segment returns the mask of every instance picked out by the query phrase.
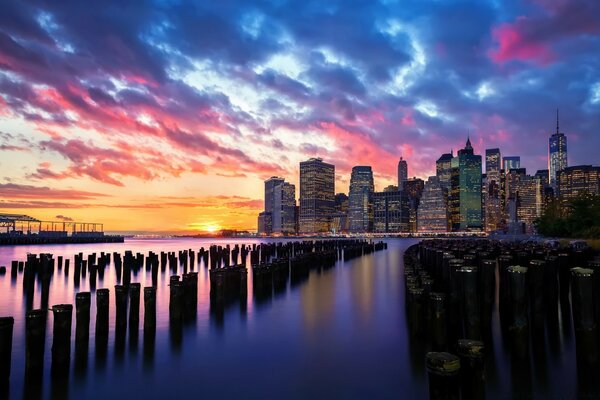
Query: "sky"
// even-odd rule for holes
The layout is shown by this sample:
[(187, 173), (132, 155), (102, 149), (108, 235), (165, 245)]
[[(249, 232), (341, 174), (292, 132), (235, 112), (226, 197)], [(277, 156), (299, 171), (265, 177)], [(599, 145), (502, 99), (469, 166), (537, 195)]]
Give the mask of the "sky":
[(426, 177), (435, 173), (435, 160), (443, 153), (462, 148), (469, 134), (476, 153), (484, 154), (486, 148), (500, 147), (503, 155), (518, 155), (530, 173), (547, 167), (548, 136), (556, 130), (556, 108), (560, 109), (560, 130), (568, 136), (569, 165), (600, 163), (600, 0), (418, 0), (288, 1), (282, 0), (158, 1), (3, 0), (0, 4), (0, 212), (26, 214), (40, 219), (102, 222), (110, 231), (183, 232), (213, 231), (220, 228), (256, 229), (258, 212), (263, 208), (263, 180), (277, 174), (298, 185), (298, 162), (316, 156), (336, 165), (336, 192), (347, 192), (352, 165), (372, 165), (377, 191), (396, 181), (397, 162), (401, 155), (409, 164), (409, 176)]

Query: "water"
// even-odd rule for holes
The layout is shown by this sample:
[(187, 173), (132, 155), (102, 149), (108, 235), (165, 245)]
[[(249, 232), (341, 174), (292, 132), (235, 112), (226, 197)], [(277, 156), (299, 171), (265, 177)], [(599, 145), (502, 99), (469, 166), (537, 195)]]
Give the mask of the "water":
[[(98, 365), (94, 349), (95, 302), (92, 298), (89, 357), (86, 369), (71, 370), (69, 385), (53, 386), (50, 374), (52, 315), (48, 318), (45, 373), (43, 388), (44, 399), (60, 391), (72, 398), (142, 398), (147, 399), (190, 396), (208, 398), (279, 398), (290, 399), (323, 398), (361, 399), (370, 398), (427, 398), (427, 380), (424, 367), (425, 344), (419, 338), (410, 338), (405, 315), (403, 276), (403, 251), (418, 240), (412, 239), (389, 239), (387, 250), (347, 262), (339, 261), (334, 268), (322, 272), (311, 271), (308, 280), (258, 305), (252, 295), (250, 270), (247, 308), (243, 310), (237, 305), (229, 306), (221, 320), (210, 313), (208, 270), (199, 268), (198, 312), (196, 322), (184, 327), (181, 337), (170, 331), (168, 317), (169, 290), (168, 273), (160, 274), (157, 289), (157, 329), (153, 355), (144, 351), (143, 328), (140, 323), (139, 343), (132, 346), (128, 339), (124, 354), (118, 354), (114, 345), (114, 269), (107, 269), (103, 281), (96, 286), (110, 288), (110, 327), (108, 356), (105, 365)], [(487, 398), (575, 398), (578, 393), (573, 333), (570, 316), (563, 308), (562, 323), (533, 338), (531, 364), (512, 365), (502, 340), (497, 314), (493, 318), (493, 341), (487, 362)], [(206, 248), (211, 244), (256, 243), (251, 240), (177, 239), (173, 240), (128, 240), (123, 244), (68, 245), (7, 247), (0, 248), (0, 264), (8, 267), (7, 275), (0, 277), (0, 316), (13, 315), (15, 319), (10, 398), (22, 399), (24, 386), (24, 319), (25, 307), (20, 274), (16, 284), (10, 281), (10, 260), (24, 260), (27, 252), (46, 252), (71, 258), (76, 253), (169, 251)], [(49, 304), (74, 303), (73, 268), (72, 264), (69, 279), (56, 270), (51, 284)], [(142, 271), (131, 280), (150, 286), (151, 274)], [(37, 286), (33, 308), (40, 307), (40, 292)], [(89, 291), (88, 283), (82, 279), (78, 291)], [(143, 322), (143, 300), (140, 318)]]

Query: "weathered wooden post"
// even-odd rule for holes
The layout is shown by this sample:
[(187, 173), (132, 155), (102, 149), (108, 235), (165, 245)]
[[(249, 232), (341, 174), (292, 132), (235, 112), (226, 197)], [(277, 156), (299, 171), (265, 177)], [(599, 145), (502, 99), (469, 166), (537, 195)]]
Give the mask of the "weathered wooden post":
[(461, 366), (459, 357), (449, 353), (441, 352), (429, 352), (426, 356), (426, 366), (428, 374), (429, 386), (429, 396), (430, 400), (459, 400), (460, 396), (459, 374)]
[(519, 266), (512, 266), (508, 268), (509, 282), (509, 286), (512, 308), (512, 323), (509, 328), (513, 350), (513, 355), (520, 359), (525, 359), (528, 353), (529, 332), (528, 315), (527, 286), (527, 276), (528, 268)]
[(476, 340), (481, 338), (481, 322), (477, 281), (477, 267), (463, 267), (458, 270), (459, 275), (461, 276), (462, 288), (462, 307), (464, 322), (465, 334), (467, 338)]
[(481, 400), (485, 398), (485, 374), (484, 351), (484, 346), (483, 342), (466, 339), (462, 339), (458, 341), (457, 352), (460, 358), (461, 370), (461, 391), (463, 400)]
[(0, 317), (0, 387), (7, 385), (10, 377), (11, 367), (12, 343), (13, 338), (14, 318), (12, 317)]
[(70, 364), (71, 346), (71, 338), (72, 316), (73, 306), (70, 304), (60, 304), (52, 307), (52, 311), (54, 315), (52, 354), (52, 375), (56, 377), (63, 377), (68, 374)]
[(594, 270), (577, 267), (572, 269), (572, 287), (571, 291), (574, 322), (576, 335), (576, 346), (578, 359), (584, 361), (589, 364), (595, 363), (598, 359), (598, 340), (597, 327), (594, 319), (593, 288), (593, 278)]
[(26, 374), (30, 374), (37, 375), (43, 372), (45, 341), (47, 310), (36, 309), (26, 312)]

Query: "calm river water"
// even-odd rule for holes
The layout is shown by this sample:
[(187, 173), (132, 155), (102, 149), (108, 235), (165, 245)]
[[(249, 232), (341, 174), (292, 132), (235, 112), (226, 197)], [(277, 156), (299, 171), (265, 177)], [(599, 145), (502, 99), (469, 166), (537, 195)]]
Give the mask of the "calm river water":
[[(406, 320), (403, 277), (403, 251), (418, 240), (408, 239), (389, 239), (387, 250), (347, 262), (339, 261), (334, 268), (324, 271), (311, 271), (308, 280), (258, 304), (252, 297), (252, 273), (248, 274), (248, 301), (245, 309), (235, 305), (229, 307), (220, 319), (210, 313), (208, 269), (200, 266), (197, 320), (184, 326), (182, 335), (175, 337), (169, 328), (169, 273), (159, 274), (157, 289), (157, 330), (153, 353), (144, 351), (142, 321), (138, 343), (128, 341), (124, 354), (114, 354), (114, 296), (115, 274), (111, 264), (97, 288), (109, 287), (111, 328), (106, 362), (96, 362), (94, 348), (95, 300), (92, 301), (88, 367), (71, 368), (71, 377), (66, 387), (54, 388), (50, 374), (52, 314), (48, 318), (43, 397), (50, 398), (58, 392), (73, 399), (162, 398), (329, 399), (420, 399), (428, 396), (424, 357), (426, 350), (418, 338), (410, 338)], [(548, 326), (545, 332), (532, 340), (532, 358), (529, 365), (512, 366), (505, 350), (496, 313), (493, 320), (493, 340), (487, 361), (487, 397), (492, 399), (529, 398), (575, 399), (579, 394), (571, 318), (567, 308), (563, 308), (559, 326)], [(25, 305), (20, 274), (16, 282), (11, 281), (10, 260), (25, 260), (27, 253), (50, 253), (72, 258), (75, 253), (172, 251), (205, 248), (212, 244), (258, 243), (258, 240), (167, 239), (161, 240), (128, 240), (123, 244), (70, 245), (0, 247), (0, 265), (7, 265), (8, 272), (0, 278), (0, 316), (15, 316), (12, 371), (8, 397), (21, 399), (24, 391), (24, 323)], [(50, 287), (49, 304), (74, 303), (73, 272), (68, 278), (56, 270)], [(151, 277), (149, 272), (141, 271), (131, 280), (149, 287)], [(34, 308), (40, 307), (40, 288), (36, 287)], [(88, 283), (82, 279), (78, 291), (89, 291)]]

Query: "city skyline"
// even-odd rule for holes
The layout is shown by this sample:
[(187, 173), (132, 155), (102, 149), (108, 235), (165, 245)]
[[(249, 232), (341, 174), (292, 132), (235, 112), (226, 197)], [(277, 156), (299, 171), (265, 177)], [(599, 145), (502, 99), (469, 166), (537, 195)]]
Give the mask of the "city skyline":
[[(84, 5), (77, 2), (39, 3), (4, 1), (0, 12), (0, 212), (26, 214), (39, 218), (103, 222), (110, 231), (181, 232), (213, 232), (223, 228), (254, 230), (264, 205), (262, 182), (272, 176), (282, 176), (300, 190), (298, 163), (317, 156), (336, 166), (335, 182), (347, 192), (352, 166), (372, 165), (376, 192), (396, 183), (399, 156), (409, 163), (409, 178), (435, 176), (436, 160), (443, 154), (461, 148), (468, 134), (477, 155), (489, 148), (500, 147), (503, 156), (518, 155), (529, 173), (548, 168), (548, 139), (555, 131), (554, 111), (560, 108), (561, 130), (569, 137), (569, 165), (597, 165), (600, 145), (600, 61), (597, 57), (600, 5), (597, 1), (525, 0), (505, 3), (490, 0), (442, 4), (430, 1), (330, 3), (291, 2), (161, 3), (127, 5), (120, 2)], [(453, 23), (458, 19), (470, 20), (468, 25)]]

